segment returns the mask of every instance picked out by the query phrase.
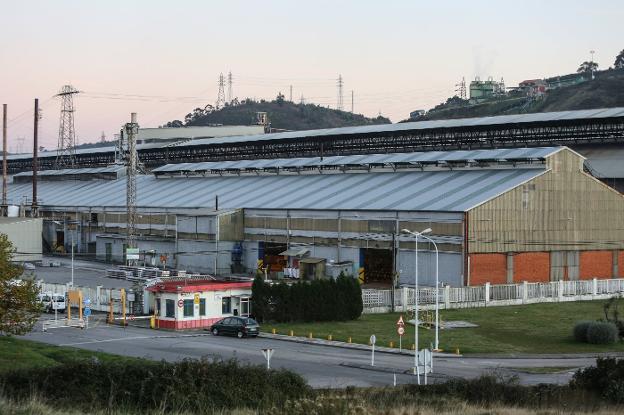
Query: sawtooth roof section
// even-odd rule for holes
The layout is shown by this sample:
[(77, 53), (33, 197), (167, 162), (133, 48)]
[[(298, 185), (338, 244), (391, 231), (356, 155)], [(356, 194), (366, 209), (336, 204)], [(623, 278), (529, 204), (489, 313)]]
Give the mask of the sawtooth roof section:
[[(543, 168), (528, 169), (491, 169), (444, 171), (421, 171), (326, 175), (226, 176), (197, 177), (184, 179), (166, 179), (145, 175), (137, 177), (137, 206), (149, 208), (213, 208), (216, 195), (221, 209), (251, 208), (260, 209), (370, 210), (462, 212), (501, 194), (545, 172)], [(84, 207), (125, 209), (126, 199), (126, 181), (122, 179), (107, 181), (78, 182), (74, 181), (41, 182), (38, 187), (40, 206), (62, 208)], [(31, 196), (31, 183), (9, 185), (9, 203), (16, 204)]]
[[(117, 173), (125, 171), (126, 167), (122, 165), (115, 165), (111, 166), (102, 167), (84, 168), (68, 169), (50, 170), (46, 170), (38, 171), (38, 176), (53, 176), (76, 175), (87, 175), (107, 173)], [(14, 177), (30, 176), (34, 175), (32, 171), (28, 171), (15, 174)]]
[(245, 142), (277, 140), (295, 140), (315, 137), (355, 135), (368, 135), (378, 133), (404, 132), (412, 130), (425, 130), (459, 128), (481, 127), (510, 124), (539, 123), (580, 120), (624, 117), (624, 107), (612, 108), (526, 114), (506, 115), (490, 117), (468, 118), (411, 122), (325, 129), (299, 131), (254, 135), (225, 137), (195, 140), (181, 145), (188, 146), (215, 144), (227, 144)]
[(152, 170), (156, 174), (214, 171), (265, 169), (308, 168), (321, 167), (333, 167), (358, 165), (362, 166), (373, 165), (412, 164), (425, 164), (445, 162), (466, 162), (492, 160), (542, 160), (561, 149), (563, 147), (539, 147), (533, 148), (439, 151), (361, 155), (338, 156), (305, 158), (266, 159), (213, 162), (187, 163), (169, 164)]

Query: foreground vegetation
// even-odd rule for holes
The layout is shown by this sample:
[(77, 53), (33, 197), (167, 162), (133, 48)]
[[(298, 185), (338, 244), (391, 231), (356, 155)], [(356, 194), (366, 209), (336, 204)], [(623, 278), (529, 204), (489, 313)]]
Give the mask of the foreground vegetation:
[[(582, 301), (578, 302), (546, 303), (517, 306), (448, 310), (440, 311), (442, 322), (462, 320), (477, 324), (476, 328), (440, 330), (440, 345), (445, 351), (455, 352), (458, 348), (461, 353), (529, 354), (550, 353), (624, 352), (624, 342), (619, 342), (606, 345), (579, 343), (573, 337), (572, 330), (576, 322), (581, 319), (599, 319), (604, 317), (604, 301)], [(327, 339), (330, 334), (334, 340), (347, 341), (350, 336), (352, 342), (367, 344), (371, 334), (376, 334), (378, 346), (389, 346), (391, 340), (398, 348), (398, 337), (395, 324), (401, 314), (406, 321), (410, 316), (406, 313), (390, 313), (386, 314), (365, 314), (355, 321), (336, 322), (264, 324), (261, 330), (269, 332), (274, 328), (281, 334), (288, 334), (292, 330), (295, 335), (306, 336), (311, 332), (315, 338)], [(429, 346), (434, 340), (434, 330), (421, 329), (419, 333), (421, 347)], [(414, 331), (413, 326), (408, 324), (403, 339), (403, 348), (409, 348), (413, 345)]]
[(349, 388), (341, 390), (312, 390), (300, 376), (286, 371), (267, 370), (263, 367), (241, 365), (234, 361), (201, 361), (189, 360), (177, 363), (155, 362), (45, 345), (13, 338), (0, 338), (2, 357), (7, 351), (14, 361), (5, 358), (0, 369), (0, 413), (13, 415), (110, 414), (126, 415), (143, 414), (226, 414), (247, 415), (260, 414), (293, 415), (366, 414), (370, 415), (437, 414), (550, 414), (571, 413), (605, 415), (621, 413), (624, 409), (624, 360), (600, 359), (596, 367), (577, 372), (569, 386), (550, 385), (522, 386), (513, 378), (503, 378), (491, 375), (472, 380), (450, 380), (443, 384), (424, 386), (409, 385), (383, 388)]

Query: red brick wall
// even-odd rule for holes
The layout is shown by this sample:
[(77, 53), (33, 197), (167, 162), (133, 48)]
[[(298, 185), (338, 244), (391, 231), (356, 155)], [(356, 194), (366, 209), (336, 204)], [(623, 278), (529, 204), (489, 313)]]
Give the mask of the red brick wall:
[(619, 251), (618, 254), (618, 277), (620, 278), (624, 278), (624, 251)]
[(506, 254), (472, 254), (469, 256), (470, 260), (470, 285), (480, 285), (489, 282), (493, 284), (503, 284), (507, 282), (507, 263)]
[(579, 275), (580, 279), (605, 278), (612, 278), (613, 270), (612, 255), (612, 251), (582, 251), (580, 254), (580, 264)]
[(550, 279), (550, 253), (546, 252), (526, 252), (513, 255), (513, 282), (518, 283), (523, 281), (534, 282), (548, 282)]

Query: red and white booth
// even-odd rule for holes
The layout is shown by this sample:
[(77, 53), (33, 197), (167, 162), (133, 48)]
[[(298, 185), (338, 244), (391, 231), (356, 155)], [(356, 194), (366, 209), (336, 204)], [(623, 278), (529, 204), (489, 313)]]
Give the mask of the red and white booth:
[(156, 321), (156, 327), (177, 330), (205, 328), (224, 317), (238, 315), (248, 317), (251, 311), (250, 304), (252, 282), (238, 282), (207, 280), (185, 280), (181, 281), (166, 281), (158, 283), (147, 289), (154, 293)]

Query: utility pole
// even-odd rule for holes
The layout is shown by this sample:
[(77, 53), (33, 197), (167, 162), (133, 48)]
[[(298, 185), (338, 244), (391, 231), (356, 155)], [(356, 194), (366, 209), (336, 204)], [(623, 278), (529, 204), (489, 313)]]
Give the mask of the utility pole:
[(290, 89), (289, 97), (289, 101), (292, 102), (293, 102), (292, 99), (293, 86), (291, 85), (290, 84), (289, 91)]
[(339, 73), (339, 76), (337, 80), (338, 93), (337, 100), (337, 107), (335, 107), (339, 110), (343, 110), (343, 80), (341, 75)]
[(218, 110), (224, 107), (225, 105), (225, 95), (224, 91), (225, 83), (225, 79), (223, 73), (221, 73), (219, 77), (218, 86), (219, 87), (217, 100), (216, 103), (216, 109)]
[(127, 248), (136, 248), (136, 199), (137, 195), (136, 188), (137, 164), (136, 140), (138, 133), (137, 113), (131, 113), (131, 122), (126, 124), (121, 134), (125, 135), (128, 143), (126, 160), (127, 172), (127, 222), (126, 226), (127, 236)]
[(7, 156), (7, 104), (3, 104), (3, 167), (3, 176), (2, 199), (2, 215), (5, 216), (7, 215)]
[(228, 74), (228, 85), (227, 100), (230, 104), (232, 102), (233, 96), (233, 79), (231, 71), (229, 71)]
[(37, 183), (38, 161), (38, 127), (40, 115), (39, 112), (39, 102), (38, 98), (35, 98), (34, 119), (33, 147), (32, 172), (32, 196), (31, 217), (38, 217), (37, 196)]
[(67, 167), (73, 167), (75, 164), (75, 148), (76, 142), (74, 120), (74, 111), (73, 96), (80, 92), (70, 85), (64, 85), (61, 90), (56, 96), (61, 98), (62, 101), (61, 105), (57, 155), (55, 163), (55, 168), (59, 169)]
[(353, 115), (354, 111), (354, 92), (355, 91), (351, 90), (351, 112)]

